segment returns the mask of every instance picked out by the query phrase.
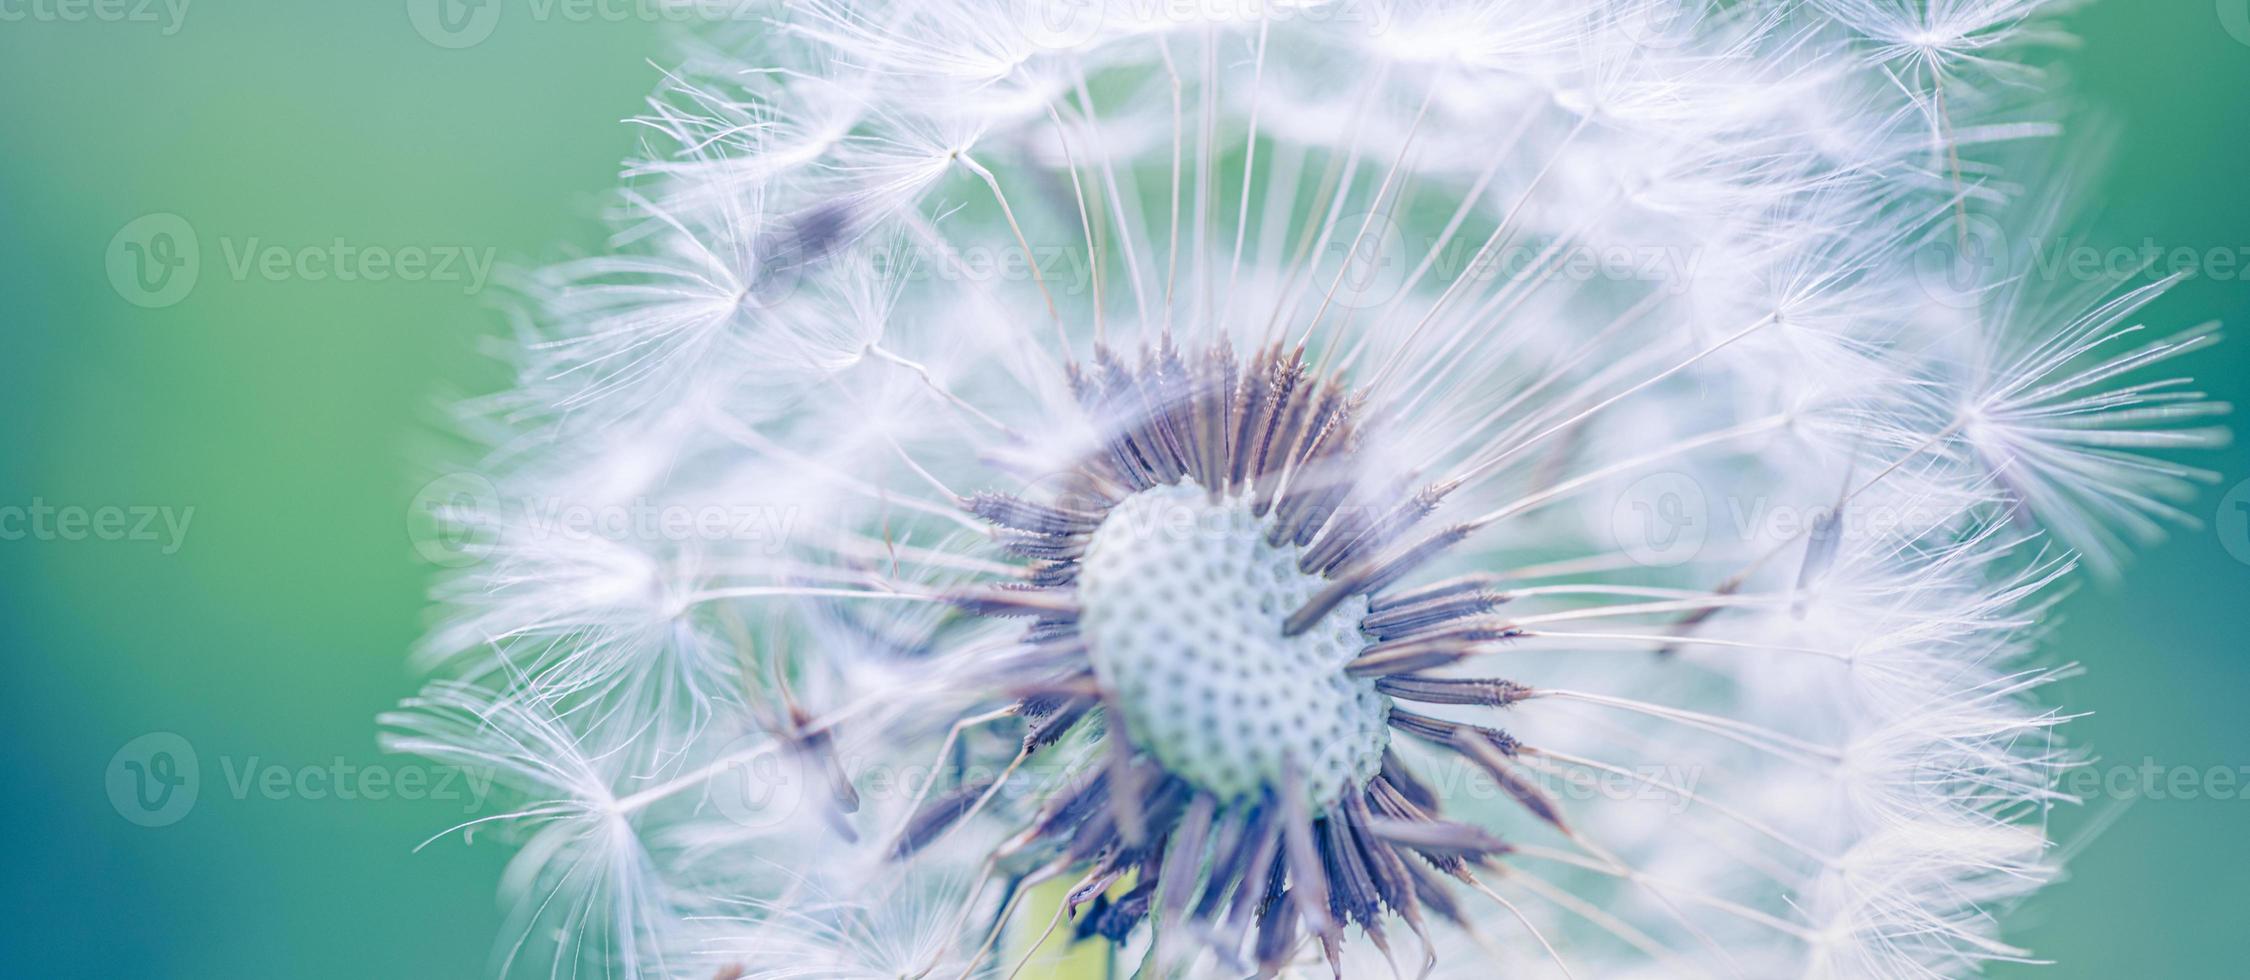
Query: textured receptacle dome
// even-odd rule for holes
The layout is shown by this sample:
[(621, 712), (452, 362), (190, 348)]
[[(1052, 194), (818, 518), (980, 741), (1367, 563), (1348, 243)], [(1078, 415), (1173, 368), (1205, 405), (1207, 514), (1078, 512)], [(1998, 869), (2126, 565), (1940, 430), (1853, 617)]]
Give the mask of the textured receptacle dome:
[(1081, 565), (1082, 630), (1098, 673), (1117, 696), (1134, 741), (1175, 774), (1223, 800), (1239, 800), (1284, 785), (1285, 764), (1293, 758), (1303, 775), (1309, 806), (1321, 811), (1377, 773), (1387, 741), (1388, 699), (1369, 681), (1346, 676), (1344, 668), (1367, 642), (1357, 627), (1367, 611), (1365, 598), (1351, 599), (1296, 637), (1282, 634), (1283, 619), (1328, 583), (1297, 570), (1298, 549), (1267, 544), (1264, 524), (1242, 500), (1211, 502), (1202, 488), (1192, 483), (1146, 490), (1116, 505), (1093, 534)]

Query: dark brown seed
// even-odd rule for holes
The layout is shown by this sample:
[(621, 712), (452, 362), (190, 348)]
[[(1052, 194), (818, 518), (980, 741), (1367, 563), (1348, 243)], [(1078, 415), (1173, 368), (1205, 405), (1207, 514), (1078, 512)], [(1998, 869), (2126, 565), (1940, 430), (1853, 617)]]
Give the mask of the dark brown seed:
[(1512, 847), (1484, 830), (1466, 823), (1440, 820), (1406, 821), (1372, 817), (1367, 824), (1368, 831), (1386, 841), (1420, 851), (1478, 857), (1507, 853)]
[(925, 802), (909, 821), (893, 848), (891, 855), (892, 859), (903, 859), (911, 856), (942, 835), (960, 819), (991, 786), (995, 780), (987, 778), (966, 783), (935, 799)]
[(1436, 557), (1474, 531), (1469, 524), (1456, 524), (1386, 558), (1366, 563), (1336, 578), (1332, 584), (1289, 616), (1284, 624), (1284, 634), (1294, 636), (1304, 631), (1351, 595), (1377, 592)]
[(1530, 689), (1510, 681), (1495, 679), (1472, 679), (1432, 678), (1416, 676), (1385, 676), (1376, 681), (1377, 689), (1391, 697), (1423, 703), (1500, 707), (1514, 704), (1530, 696)]
[(1082, 534), (1090, 532), (1100, 523), (1101, 515), (1063, 508), (1027, 500), (1011, 495), (980, 491), (962, 502), (962, 506), (977, 517), (997, 525), (1035, 534), (1048, 535)]
[(946, 596), (945, 600), (969, 613), (991, 617), (1042, 616), (1076, 618), (1078, 611), (1075, 601), (1069, 594), (1053, 590), (1004, 585), (967, 587)]

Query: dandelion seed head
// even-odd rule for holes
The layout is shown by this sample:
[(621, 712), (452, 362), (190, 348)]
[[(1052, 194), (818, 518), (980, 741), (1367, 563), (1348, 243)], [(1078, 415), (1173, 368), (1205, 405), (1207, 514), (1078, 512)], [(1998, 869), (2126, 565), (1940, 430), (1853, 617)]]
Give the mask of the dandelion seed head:
[[(444, 578), (422, 665), (444, 678), (387, 722), (397, 749), (497, 764), (525, 802), (493, 822), (522, 848), (507, 885), (557, 975), (1010, 975), (1018, 937), (1106, 943), (1153, 975), (1400, 975), (1935, 976), (2029, 956), (2004, 940), (2006, 908), (2056, 875), (2043, 821), (2071, 764), (2040, 643), (2059, 589), (2180, 519), (2222, 412), (2176, 370), (2218, 334), (2139, 329), (2163, 282), (2055, 290), (2008, 251), (2059, 217), (2007, 148), (2055, 137), (2020, 53), (2055, 40), (2050, 5), (2019, 0), (1704, 4), (1636, 0), (1168, 5), (906, 0), (781, 6), (758, 29), (714, 28), (659, 85), (602, 250), (523, 276), (516, 387), (467, 407), (499, 499), (458, 508), (491, 547)], [(554, 534), (557, 508), (726, 516), (692, 533)], [(1934, 249), (1998, 245), (1994, 263), (1930, 263)]]

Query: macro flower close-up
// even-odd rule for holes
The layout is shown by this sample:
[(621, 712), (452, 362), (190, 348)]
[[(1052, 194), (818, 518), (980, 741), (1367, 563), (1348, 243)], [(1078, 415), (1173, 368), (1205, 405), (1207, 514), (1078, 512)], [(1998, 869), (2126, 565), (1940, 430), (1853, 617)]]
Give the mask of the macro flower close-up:
[[(490, 958), (335, 964), (385, 974), (664, 978), (1519, 977), (1921, 977), (2086, 975), (2043, 943), (2049, 896), (2089, 886), (2073, 870), (2123, 812), (2092, 712), (2166, 724), (2165, 694), (2130, 695), (2160, 657), (2222, 657), (2179, 640), (2098, 641), (2172, 616), (2133, 590), (2183, 540), (2250, 565), (2250, 518), (2227, 420), (2244, 361), (2205, 303), (2172, 298), (2218, 279), (2217, 251), (2055, 249), (2109, 209), (2139, 213), (2102, 174), (2137, 124), (2079, 106), (2073, 0), (673, 0), (592, 8), (408, 2), (405, 27), (436, 58), (503, 50), (531, 31), (651, 22), (643, 100), (595, 144), (625, 151), (612, 188), (568, 170), (569, 195), (480, 181), (527, 212), (590, 218), (510, 258), (462, 252), (477, 355), (431, 358), (408, 446), (350, 450), (404, 475), (419, 635), (370, 672), (412, 688), (355, 717), (385, 783), (255, 750), (220, 726), (119, 749), (106, 785), (129, 823), (199, 783), (204, 810), (364, 800), (451, 801), (375, 857), (404, 884), (354, 900), (401, 916), (468, 879), (498, 888)], [(270, 263), (246, 228), (159, 214), (182, 228), (112, 246), (111, 283), (134, 306), (160, 310), (178, 268), (215, 290), (408, 276), (406, 249), (323, 244)], [(547, 123), (490, 112), (498, 143), (533, 138)], [(463, 854), (485, 863), (446, 886), (414, 880)], [(512, 85), (576, 84), (568, 61)], [(2240, 694), (2220, 673), (2182, 702)]]
[[(497, 763), (528, 799), (498, 821), (528, 839), (509, 875), (529, 955), (602, 976), (1012, 976), (1042, 969), (1045, 936), (1109, 945), (1113, 970), (1151, 975), (1953, 975), (2034, 955), (2006, 940), (2005, 910), (2058, 873), (2043, 819), (2076, 752), (2043, 689), (2064, 667), (2037, 657), (2040, 611), (2080, 564), (2101, 567), (2173, 517), (2224, 410), (2175, 371), (2217, 331), (2144, 326), (2136, 314), (2163, 282), (2051, 295), (1978, 260), (2055, 213), (2070, 173), (2020, 174), (2009, 162), (2055, 156), (2028, 50), (2057, 41), (2036, 4), (1329, 3), (1236, 9), (940, 1), (793, 5), (691, 52), (650, 102), (607, 250), (528, 274), (514, 388), (463, 407), (505, 485), (445, 513), (492, 554), (445, 584), (446, 620), (422, 651), (439, 684), (385, 720), (394, 749)], [(554, 541), (503, 502), (555, 498), (786, 514), (787, 533), (753, 541)]]

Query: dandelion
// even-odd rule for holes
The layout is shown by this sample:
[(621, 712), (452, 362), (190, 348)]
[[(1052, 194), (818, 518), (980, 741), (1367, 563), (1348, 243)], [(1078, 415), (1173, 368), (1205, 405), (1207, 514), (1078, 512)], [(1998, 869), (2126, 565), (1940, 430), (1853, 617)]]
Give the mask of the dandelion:
[[(447, 677), (386, 721), (394, 748), (501, 767), (524, 804), (478, 822), (521, 839), (506, 969), (538, 953), (554, 975), (755, 977), (1012, 976), (1043, 966), (1049, 940), (1104, 944), (1151, 975), (1953, 976), (2035, 957), (2004, 938), (2007, 908), (2055, 876), (2045, 824), (2073, 751), (2041, 689), (2071, 668), (2038, 655), (2047, 609), (2083, 559), (2106, 571), (2170, 520), (2202, 473), (2172, 457), (2223, 442), (2219, 406), (2156, 368), (2217, 339), (2211, 327), (2143, 343), (2135, 317), (2164, 285), (2058, 284), (2009, 259), (1932, 275), (1929, 257), (1974, 227), (2042, 228), (2053, 210), (2007, 175), (2024, 142), (2056, 135), (2020, 110), (2043, 79), (2015, 58), (2059, 38), (2044, 4), (1577, 2), (1042, 3), (906, 0), (780, 7), (757, 30), (715, 30), (651, 100), (608, 251), (525, 277), (515, 388), (466, 407), (494, 492), (457, 515), (486, 532), (484, 560), (449, 573), (422, 664)], [(617, 527), (558, 524), (573, 507), (649, 516)]]

